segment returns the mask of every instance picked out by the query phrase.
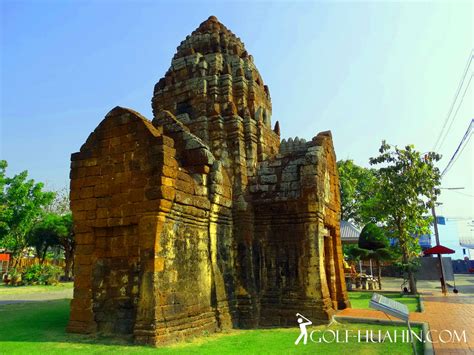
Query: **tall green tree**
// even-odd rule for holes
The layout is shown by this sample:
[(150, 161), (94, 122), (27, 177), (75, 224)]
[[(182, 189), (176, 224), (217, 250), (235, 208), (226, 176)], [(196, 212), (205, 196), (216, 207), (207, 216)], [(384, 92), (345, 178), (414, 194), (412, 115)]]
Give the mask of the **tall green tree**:
[(71, 277), (71, 273), (75, 247), (73, 231), (72, 217), (71, 213), (61, 215), (54, 213), (47, 213), (40, 222), (36, 224), (29, 235), (28, 240), (31, 246), (35, 247), (37, 256), (40, 260), (40, 264), (44, 262), (48, 250), (53, 247), (58, 247), (63, 250), (65, 259), (65, 266), (64, 270), (65, 278), (68, 279)]
[(362, 230), (359, 238), (357, 251), (362, 259), (375, 261), (378, 273), (377, 277), (380, 290), (382, 288), (381, 277), (381, 262), (390, 260), (394, 258), (394, 254), (391, 250), (389, 240), (386, 236), (383, 229), (372, 223), (368, 223)]
[(374, 220), (372, 213), (372, 207), (375, 189), (376, 180), (375, 175), (375, 170), (362, 167), (357, 165), (351, 160), (341, 160), (337, 162), (340, 181), (341, 201), (341, 219), (351, 222), (361, 227)]
[(402, 255), (402, 265), (408, 276), (410, 290), (413, 294), (417, 292), (415, 276), (416, 260), (419, 255), (420, 250), (418, 242), (418, 236), (429, 233), (429, 227), (431, 220), (428, 216), (429, 210), (439, 194), (440, 174), (439, 169), (433, 165), (442, 157), (433, 152), (422, 154), (414, 149), (414, 145), (408, 145), (403, 149), (390, 145), (383, 141), (377, 157), (370, 158), (370, 165), (382, 165), (376, 173), (377, 187), (375, 203), (376, 218), (384, 223), (392, 237), (397, 238)]
[(36, 251), (36, 255), (40, 261), (40, 264), (43, 264), (49, 249), (59, 244), (59, 235), (63, 234), (67, 232), (63, 225), (61, 216), (53, 213), (49, 213), (44, 215), (42, 219), (34, 226), (28, 235), (27, 239), (30, 246), (34, 247)]
[(8, 249), (12, 253), (15, 267), (22, 253), (28, 245), (27, 236), (38, 221), (43, 213), (43, 208), (51, 202), (54, 197), (54, 193), (43, 191), (43, 183), (37, 183), (32, 179), (28, 179), (28, 172), (24, 171), (10, 178), (6, 176), (7, 161), (1, 161), (0, 166), (0, 199), (1, 203), (0, 214), (0, 247)]
[(59, 225), (59, 229), (55, 229), (60, 231), (57, 235), (57, 245), (64, 252), (65, 264), (64, 271), (66, 280), (69, 280), (72, 275), (73, 264), (75, 248), (75, 242), (73, 230), (73, 222), (72, 215), (70, 208), (69, 190), (66, 187), (55, 192), (55, 198), (46, 208), (46, 212), (60, 216)]

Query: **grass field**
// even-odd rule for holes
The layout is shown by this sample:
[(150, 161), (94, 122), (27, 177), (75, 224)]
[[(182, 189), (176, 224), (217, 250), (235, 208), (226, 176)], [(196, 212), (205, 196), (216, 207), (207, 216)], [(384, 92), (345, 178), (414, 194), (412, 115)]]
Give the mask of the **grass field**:
[[(357, 339), (349, 339), (349, 343), (313, 343), (308, 340), (308, 344), (295, 346), (294, 342), (299, 334), (297, 327), (289, 329), (248, 330), (234, 330), (224, 333), (200, 337), (175, 345), (157, 349), (149, 347), (133, 345), (129, 339), (121, 338), (95, 337), (66, 333), (65, 328), (68, 320), (69, 308), (69, 300), (58, 300), (29, 303), (23, 303), (4, 305), (0, 306), (0, 353), (11, 354), (27, 354), (31, 353), (62, 354), (88, 353), (99, 354), (157, 353), (164, 354), (172, 353), (185, 354), (193, 353), (212, 354), (253, 354), (288, 353), (303, 354), (309, 353), (338, 354), (343, 351), (355, 354), (406, 354), (411, 352), (410, 343), (373, 343), (367, 342), (357, 343)], [(371, 329), (382, 332), (406, 329), (395, 326), (367, 325), (363, 324), (335, 324), (328, 329), (350, 330), (354, 331)], [(324, 326), (310, 328), (309, 330), (325, 330)], [(421, 353), (421, 344), (417, 344)], [(332, 339), (329, 333), (328, 340)]]
[(56, 285), (45, 285), (23, 286), (8, 286), (4, 284), (0, 284), (0, 297), (4, 295), (20, 295), (36, 293), (42, 293), (59, 291), (71, 289), (73, 288), (73, 282), (66, 282), (64, 283), (59, 283)]
[[(357, 309), (369, 309), (369, 302), (372, 296), (373, 292), (352, 291), (348, 293), (352, 308)], [(384, 292), (380, 292), (374, 291), (381, 294), (396, 301), (400, 302), (407, 305), (409, 312), (420, 312), (419, 297), (403, 297), (398, 293)]]

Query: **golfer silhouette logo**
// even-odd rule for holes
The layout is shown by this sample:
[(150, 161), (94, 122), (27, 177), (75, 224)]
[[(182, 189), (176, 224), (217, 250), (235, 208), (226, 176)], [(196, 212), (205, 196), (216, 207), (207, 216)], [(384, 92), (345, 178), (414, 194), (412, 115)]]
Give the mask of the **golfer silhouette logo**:
[(297, 321), (299, 324), (300, 329), (301, 333), (295, 342), (295, 345), (299, 345), (298, 344), (304, 337), (303, 344), (307, 345), (308, 332), (306, 328), (307, 326), (312, 325), (312, 322), (308, 319), (299, 313), (296, 314), (297, 318), (298, 317)]

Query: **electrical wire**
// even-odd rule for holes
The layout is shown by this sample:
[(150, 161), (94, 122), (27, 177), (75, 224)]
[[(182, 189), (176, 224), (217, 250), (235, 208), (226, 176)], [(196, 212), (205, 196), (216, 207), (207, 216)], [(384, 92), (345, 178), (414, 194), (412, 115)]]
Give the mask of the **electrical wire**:
[(471, 74), (470, 78), (466, 86), (462, 96), (460, 100), (460, 102), (451, 120), (447, 130), (439, 144), (438, 151), (440, 151), (448, 135), (449, 131), (450, 131), (458, 113), (460, 108), (461, 107), (466, 94), (471, 82), (474, 75), (474, 74)]
[(454, 165), (459, 158), (462, 154), (464, 150), (468, 145), (471, 138), (473, 134), (473, 132), (471, 132), (471, 133), (467, 139), (465, 143), (459, 152), (459, 153), (453, 161), (452, 165)]
[[(446, 174), (452, 166), (455, 159), (463, 144), (468, 138), (470, 133), (471, 133), (474, 121), (474, 119), (471, 119), (471, 121), (464, 135), (450, 160), (445, 168), (441, 174), (441, 177), (445, 175), (443, 174)], [(463, 147), (462, 151), (464, 149)]]
[(469, 194), (458, 191), (453, 191), (453, 192), (469, 197), (474, 197), (474, 195)]
[(454, 98), (447, 115), (445, 119), (444, 123), (440, 132), (433, 148), (433, 151), (437, 151), (438, 143), (439, 143), (450, 117), (453, 110), (458, 97), (462, 87), (470, 66), (472, 62), (474, 55), (474, 49), (472, 49), (470, 54), (464, 71), (462, 77), (455, 94)]

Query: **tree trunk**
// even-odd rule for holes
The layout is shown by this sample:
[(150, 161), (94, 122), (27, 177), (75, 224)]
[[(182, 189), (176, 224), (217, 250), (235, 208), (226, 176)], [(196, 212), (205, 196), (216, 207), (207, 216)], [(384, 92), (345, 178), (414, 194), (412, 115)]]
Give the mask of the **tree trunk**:
[(417, 294), (417, 288), (414, 273), (411, 267), (409, 267), (409, 251), (407, 247), (406, 243), (404, 239), (405, 233), (405, 231), (401, 222), (401, 218), (398, 218), (397, 223), (399, 235), (399, 239), (400, 245), (402, 251), (402, 255), (403, 263), (407, 266), (407, 270), (409, 286), (409, 293), (414, 295)]
[(65, 280), (69, 281), (71, 278), (70, 273), (72, 261), (70, 259), (66, 259), (65, 262), (64, 275), (65, 273)]
[(71, 280), (71, 272), (73, 264), (74, 252), (73, 248), (69, 248), (65, 247), (65, 263), (64, 272), (65, 280)]
[(12, 258), (12, 267), (16, 269), (17, 268), (21, 265), (20, 264), (24, 248), (16, 248), (18, 249), (13, 249), (11, 254)]
[(376, 264), (378, 271), (378, 280), (379, 290), (382, 290), (381, 279), (381, 264), (379, 260), (377, 258), (376, 263)]
[[(415, 277), (414, 273), (411, 269), (411, 267), (409, 267), (407, 272), (408, 276), (409, 288), (409, 293), (413, 295), (417, 294), (417, 289)], [(409, 262), (408, 251), (404, 243), (402, 247), (403, 256), (403, 260), (404, 264), (408, 266)]]
[(40, 257), (40, 265), (43, 265), (46, 257), (47, 252), (47, 248), (45, 249), (44, 250)]
[(18, 256), (14, 256), (12, 253), (12, 264), (11, 268), (17, 268), (20, 260), (20, 257)]
[(410, 290), (410, 294), (415, 295), (417, 294), (417, 287), (414, 272), (410, 270), (408, 273), (409, 279)]

